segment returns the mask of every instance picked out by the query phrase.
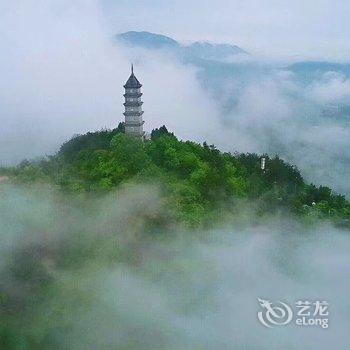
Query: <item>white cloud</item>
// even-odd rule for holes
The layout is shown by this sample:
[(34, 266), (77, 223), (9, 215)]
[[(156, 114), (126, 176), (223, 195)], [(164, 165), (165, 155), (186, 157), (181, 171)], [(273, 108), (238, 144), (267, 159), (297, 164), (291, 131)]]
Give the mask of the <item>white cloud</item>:
[(74, 133), (116, 124), (119, 118), (118, 114), (121, 101), (121, 82), (128, 67), (128, 63), (110, 43), (101, 23), (99, 9), (94, 1), (62, 2), (27, 1), (25, 2), (11, 2), (1, 16), (1, 35), (6, 40), (1, 40), (1, 50), (4, 54), (0, 60), (1, 79), (0, 84), (1, 121), (0, 162), (6, 162), (54, 151), (58, 144)]
[(310, 97), (314, 99), (319, 103), (323, 104), (327, 103), (331, 103), (350, 104), (350, 79), (349, 79), (343, 75), (336, 72), (329, 72), (324, 75), (322, 79), (314, 83), (310, 88)]

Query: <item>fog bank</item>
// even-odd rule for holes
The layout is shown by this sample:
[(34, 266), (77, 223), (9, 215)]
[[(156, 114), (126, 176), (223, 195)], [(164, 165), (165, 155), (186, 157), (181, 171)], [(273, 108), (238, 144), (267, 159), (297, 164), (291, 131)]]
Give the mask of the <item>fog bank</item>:
[[(149, 231), (148, 218), (166, 215), (156, 189), (144, 187), (130, 187), (82, 206), (50, 191), (36, 191), (2, 186), (0, 198), (0, 227), (1, 251), (0, 276), (2, 325), (11, 313), (12, 329), (8, 335), (14, 334), (18, 343), (30, 341), (32, 345), (53, 349), (128, 349), (230, 349), (234, 347), (252, 349), (268, 349), (282, 347), (290, 349), (346, 349), (349, 324), (349, 255), (350, 241), (349, 234), (326, 224), (307, 227), (290, 219), (273, 217), (254, 224), (255, 219), (240, 212), (224, 227), (204, 232), (190, 232), (174, 227), (169, 231)], [(257, 298), (264, 298), (275, 302), (282, 300), (292, 305), (298, 300), (327, 300), (330, 304), (329, 329), (301, 327), (292, 324), (268, 330), (257, 321), (257, 313), (260, 309)]]

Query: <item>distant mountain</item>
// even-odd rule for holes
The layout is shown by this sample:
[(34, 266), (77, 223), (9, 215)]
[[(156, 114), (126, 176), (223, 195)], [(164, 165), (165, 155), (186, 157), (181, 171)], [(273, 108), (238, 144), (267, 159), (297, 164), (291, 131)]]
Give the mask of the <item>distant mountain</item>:
[[(139, 32), (135, 31), (131, 31), (119, 34), (115, 37), (118, 42), (131, 47), (140, 47), (148, 49), (164, 49), (176, 54), (184, 63), (193, 63), (201, 67), (210, 65), (210, 69), (221, 70), (233, 69), (233, 65), (216, 65), (220, 63), (229, 63), (229, 59), (237, 55), (249, 55), (249, 53), (235, 45), (204, 42), (197, 42), (187, 45), (182, 44), (167, 36), (143, 31)], [(338, 63), (322, 61), (300, 61), (283, 68), (292, 72), (302, 81), (309, 83), (314, 80), (320, 78), (325, 72), (336, 72), (344, 75), (350, 77), (350, 63)]]
[(310, 72), (314, 73), (318, 72), (322, 73), (332, 71), (342, 72), (347, 75), (350, 75), (350, 64), (346, 64), (330, 62), (322, 61), (305, 61), (301, 62), (298, 62), (293, 64), (288, 67), (291, 70), (295, 72), (301, 73), (305, 73)]
[(189, 45), (183, 45), (171, 38), (166, 36), (143, 31), (143, 32), (132, 31), (116, 35), (116, 40), (127, 46), (136, 47), (140, 47), (148, 49), (164, 49), (171, 51), (187, 61), (200, 60), (211, 60), (222, 61), (227, 60), (239, 54), (247, 55), (247, 52), (235, 45), (223, 44), (218, 44), (206, 42), (195, 42)]
[(118, 34), (116, 37), (117, 40), (121, 42), (130, 46), (136, 46), (151, 49), (176, 49), (180, 47), (179, 43), (171, 38), (163, 35), (151, 33), (143, 31), (141, 32), (131, 31), (126, 33)]
[(350, 75), (350, 63), (338, 63), (322, 61), (302, 61), (293, 64), (287, 67), (287, 69), (295, 74), (299, 79), (301, 81), (308, 84), (315, 80), (320, 80), (325, 73), (334, 72), (341, 74), (348, 78)]
[(196, 42), (186, 47), (191, 54), (203, 59), (218, 60), (224, 58), (228, 58), (238, 54), (249, 54), (239, 47), (235, 45), (221, 44), (214, 44), (206, 42)]

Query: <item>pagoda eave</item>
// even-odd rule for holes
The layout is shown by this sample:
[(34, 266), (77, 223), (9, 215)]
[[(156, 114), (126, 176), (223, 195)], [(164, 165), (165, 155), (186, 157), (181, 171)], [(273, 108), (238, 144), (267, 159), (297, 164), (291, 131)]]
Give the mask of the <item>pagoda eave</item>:
[(142, 116), (144, 113), (144, 111), (139, 112), (131, 111), (127, 111), (129, 112), (124, 112), (123, 115), (126, 116)]
[(126, 89), (138, 89), (142, 88), (143, 85), (141, 84), (129, 85), (127, 84), (123, 86), (125, 90)]
[(128, 92), (123, 95), (125, 97), (135, 98), (135, 97), (137, 98), (142, 97), (143, 94), (141, 93), (130, 93)]
[(143, 102), (139, 101), (141, 102), (125, 102), (123, 105), (126, 107), (141, 107), (143, 104)]

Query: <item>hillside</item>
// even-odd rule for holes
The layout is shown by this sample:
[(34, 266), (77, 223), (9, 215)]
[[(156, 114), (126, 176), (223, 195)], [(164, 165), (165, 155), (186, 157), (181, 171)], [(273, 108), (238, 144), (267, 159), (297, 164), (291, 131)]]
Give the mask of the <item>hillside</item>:
[(272, 158), (267, 156), (267, 170), (263, 173), (260, 168), (260, 156), (253, 154), (238, 154), (222, 153), (212, 145), (180, 141), (164, 127), (152, 131), (152, 140), (147, 142), (127, 137), (123, 132), (123, 123), (116, 130), (105, 130), (76, 136), (62, 145), (57, 154), (42, 160), (33, 162), (25, 161), (16, 167), (1, 170), (0, 175), (8, 176), (14, 184), (49, 183), (65, 193), (92, 196), (101, 195), (128, 183), (150, 184), (160, 186), (164, 201), (172, 220), (190, 227), (195, 227), (212, 224), (235, 212), (237, 206), (244, 202), (254, 206), (254, 210), (261, 215), (283, 211), (292, 215), (315, 218), (332, 219), (338, 224), (349, 225), (350, 205), (343, 196), (335, 194), (327, 187), (316, 187), (311, 184), (306, 184), (297, 168), (285, 162), (277, 156)]

